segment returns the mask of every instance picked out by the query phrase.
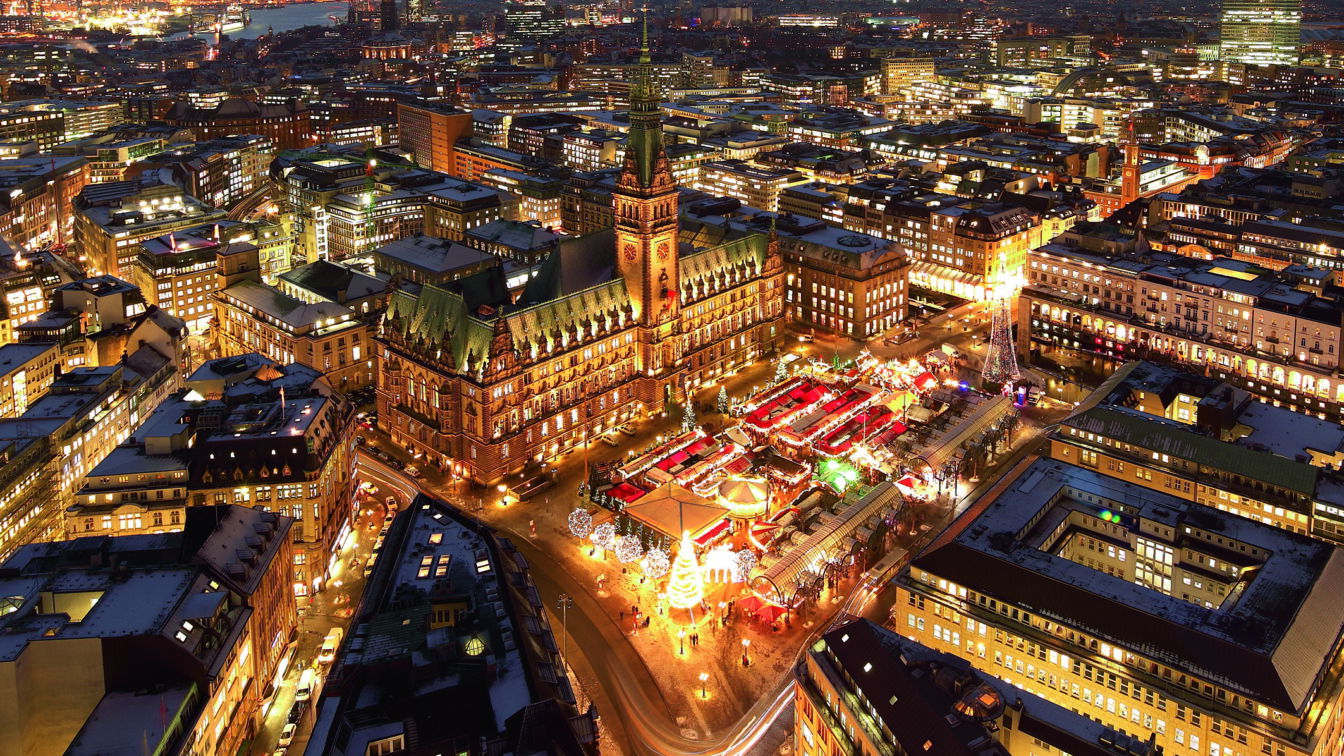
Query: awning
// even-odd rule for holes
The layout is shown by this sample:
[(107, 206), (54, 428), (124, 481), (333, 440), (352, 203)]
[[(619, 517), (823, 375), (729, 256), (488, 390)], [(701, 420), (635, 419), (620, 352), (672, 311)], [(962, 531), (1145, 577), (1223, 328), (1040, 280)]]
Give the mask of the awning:
[(719, 523), (707, 530), (699, 536), (693, 539), (698, 546), (703, 546), (715, 538), (727, 531), (731, 526), (731, 522), (728, 518), (724, 518)]

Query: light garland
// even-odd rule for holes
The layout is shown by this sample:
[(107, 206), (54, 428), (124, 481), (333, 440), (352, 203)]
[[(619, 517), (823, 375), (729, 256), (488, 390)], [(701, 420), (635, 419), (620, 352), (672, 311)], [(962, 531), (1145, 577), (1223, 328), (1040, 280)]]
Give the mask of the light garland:
[(644, 575), (651, 579), (658, 579), (668, 574), (671, 564), (670, 556), (666, 550), (655, 546), (646, 552), (642, 560), (642, 567)]
[(644, 549), (639, 537), (635, 535), (625, 535), (616, 540), (615, 551), (618, 560), (623, 563), (633, 562), (639, 559), (643, 555)]
[(593, 519), (591, 513), (583, 508), (576, 508), (568, 517), (568, 526), (571, 534), (580, 539), (588, 537), (593, 531)]
[(590, 536), (594, 544), (605, 551), (613, 548), (616, 536), (615, 525), (609, 521), (601, 524), (594, 528)]

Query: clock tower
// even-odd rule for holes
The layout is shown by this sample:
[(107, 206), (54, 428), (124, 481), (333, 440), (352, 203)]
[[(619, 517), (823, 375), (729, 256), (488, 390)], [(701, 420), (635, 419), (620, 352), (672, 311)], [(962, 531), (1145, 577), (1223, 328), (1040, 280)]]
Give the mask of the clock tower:
[(638, 70), (630, 96), (629, 117), (630, 123), (623, 166), (613, 198), (618, 273), (625, 281), (636, 324), (640, 327), (645, 348), (641, 368), (646, 376), (663, 376), (680, 365), (676, 334), (680, 317), (678, 260), (678, 195), (663, 143), (659, 99), (653, 79), (649, 47), (646, 9)]
[(653, 81), (648, 41), (647, 17), (645, 17), (640, 61), (630, 98), (628, 135), (623, 167), (613, 198), (619, 274), (625, 279), (637, 322), (646, 326), (653, 326), (676, 318), (679, 306), (677, 301), (678, 269), (677, 264), (678, 196), (663, 143), (659, 100)]

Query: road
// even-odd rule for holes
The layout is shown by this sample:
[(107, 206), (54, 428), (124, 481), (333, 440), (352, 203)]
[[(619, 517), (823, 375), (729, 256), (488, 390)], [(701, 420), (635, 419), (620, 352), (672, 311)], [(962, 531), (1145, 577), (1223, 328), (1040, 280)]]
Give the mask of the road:
[[(321, 680), (329, 669), (316, 664), (316, 658), (323, 641), (332, 628), (339, 627), (348, 631), (351, 609), (358, 604), (364, 587), (362, 566), (367, 560), (380, 525), (385, 517), (385, 508), (379, 502), (389, 491), (374, 497), (374, 501), (352, 506), (353, 533), (340, 552), (330, 586), (312, 597), (299, 619), (299, 635), (292, 650), (289, 665), (267, 709), (261, 730), (254, 736), (251, 750), (252, 754), (271, 754), (294, 706), (297, 682), (304, 669), (313, 668)], [(302, 753), (314, 722), (320, 686), (299, 721), (295, 738), (288, 749), (288, 753)], [(407, 492), (396, 489), (405, 497)]]

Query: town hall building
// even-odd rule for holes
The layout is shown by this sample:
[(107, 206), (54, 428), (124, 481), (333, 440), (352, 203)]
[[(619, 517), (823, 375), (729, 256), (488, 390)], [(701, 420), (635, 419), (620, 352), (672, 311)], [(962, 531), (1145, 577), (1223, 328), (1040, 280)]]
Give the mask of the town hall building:
[(378, 339), (380, 363), (378, 382), (379, 425), (399, 444), (464, 478), (487, 484), (533, 464), (552, 461), (627, 422), (664, 411), (695, 389), (777, 350), (783, 323), (783, 268), (775, 235), (751, 234), (703, 250), (679, 243), (678, 193), (664, 148), (659, 104), (653, 82), (646, 34), (630, 105), (630, 126), (622, 173), (612, 197), (615, 227), (561, 242), (515, 300), (498, 267), (445, 284), (404, 285), (391, 295)]

